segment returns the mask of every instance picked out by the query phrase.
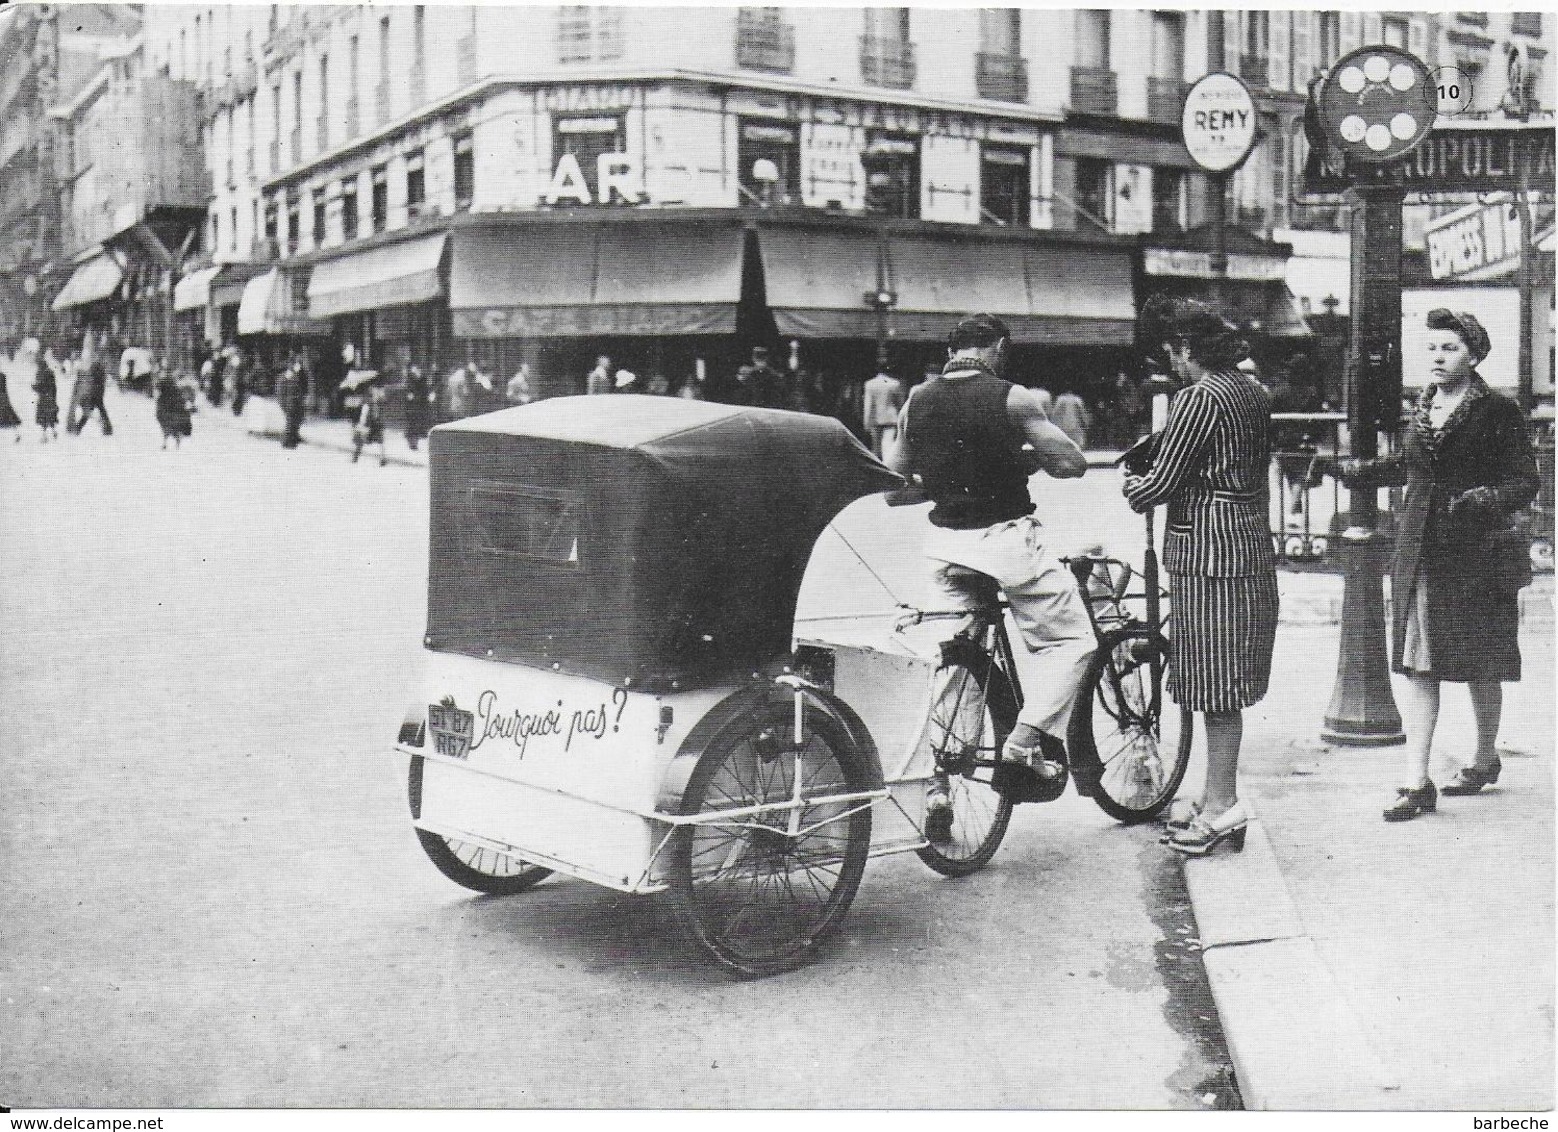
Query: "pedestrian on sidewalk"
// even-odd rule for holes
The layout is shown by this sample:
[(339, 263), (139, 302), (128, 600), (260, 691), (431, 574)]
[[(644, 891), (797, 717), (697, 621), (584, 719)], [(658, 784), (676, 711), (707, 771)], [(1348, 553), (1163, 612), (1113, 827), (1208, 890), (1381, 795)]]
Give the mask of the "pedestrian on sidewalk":
[(1126, 476), (1124, 493), (1133, 510), (1143, 512), (1160, 503), (1168, 503), (1163, 564), (1169, 579), (1175, 621), (1166, 691), (1181, 708), (1203, 713), (1207, 747), (1207, 779), (1199, 804), (1178, 806), (1170, 816), (1172, 849), (1190, 855), (1203, 856), (1222, 844), (1242, 850), (1248, 817), (1237, 792), (1237, 772), (1242, 736), (1242, 710), (1262, 700), (1268, 689), (1278, 612), (1278, 593), (1273, 549), (1267, 525), (1270, 398), (1260, 384), (1236, 367), (1248, 351), (1236, 328), (1207, 305), (1184, 299), (1146, 315), (1160, 323), (1163, 346), (1175, 374), (1189, 383), (1175, 396), (1150, 470)]
[(100, 352), (95, 352), (85, 366), (85, 375), (79, 399), (79, 415), (76, 419), (74, 431), (80, 433), (85, 427), (94, 411), (100, 414), (100, 422), (103, 436), (111, 436), (114, 430), (105, 405), (107, 374)]
[(8, 394), (8, 385), (9, 369), (18, 360), (20, 353), (19, 349), (16, 355), (5, 351), (0, 368), (0, 430), (15, 429), (15, 442), (20, 442), (22, 436), (21, 419), (15, 410)]
[(46, 348), (39, 355), (36, 340), (29, 340), (36, 363), (34, 381), (32, 387), (36, 395), (35, 422), (40, 427), (40, 442), (45, 442), (51, 438), (57, 440), (59, 411), (57, 396), (57, 383), (54, 369), (55, 363), (51, 348)]
[(296, 448), (301, 442), (300, 429), (306, 408), (308, 385), (301, 360), (294, 357), (284, 373), (278, 387), (278, 400), (284, 416), (284, 427), (281, 443), (282, 447), (288, 449)]
[(405, 409), (405, 435), (409, 449), (416, 452), (419, 442), (428, 435), (432, 412), (433, 396), (423, 373), (419, 366), (412, 364), (407, 369), (402, 391)]
[(863, 424), (870, 441), (871, 450), (878, 460), (888, 460), (890, 446), (896, 447), (899, 417), (906, 400), (902, 384), (884, 369), (866, 381), (862, 388)]
[(1383, 814), (1386, 821), (1403, 821), (1436, 809), (1438, 792), (1429, 776), (1430, 753), (1439, 711), (1441, 681), (1467, 683), (1478, 739), (1472, 762), (1460, 768), (1441, 792), (1451, 796), (1475, 794), (1500, 778), (1501, 764), (1495, 747), (1502, 709), (1502, 681), (1519, 682), (1518, 590), (1530, 581), (1529, 536), (1511, 519), (1537, 496), (1541, 480), (1523, 416), (1516, 402), (1489, 389), (1475, 367), (1492, 350), (1489, 335), (1473, 314), (1437, 308), (1427, 314), (1429, 383), (1418, 398), (1403, 447), (1394, 455), (1366, 461), (1317, 461), (1350, 488), (1407, 487), (1392, 567), (1393, 670), (1406, 677), (1402, 713), (1407, 738), (1405, 780)]
[(192, 423), (188, 402), (183, 389), (172, 372), (164, 368), (158, 374), (154, 382), (155, 415), (162, 432), (162, 449), (166, 448), (168, 441), (172, 440), (176, 449), (180, 447), (182, 438), (192, 436)]
[(383, 388), (375, 383), (364, 391), (356, 422), (353, 429), (353, 447), (352, 463), (358, 461), (365, 446), (376, 443), (380, 447), (379, 463), (382, 468), (387, 462), (384, 438), (384, 410), (385, 394)]

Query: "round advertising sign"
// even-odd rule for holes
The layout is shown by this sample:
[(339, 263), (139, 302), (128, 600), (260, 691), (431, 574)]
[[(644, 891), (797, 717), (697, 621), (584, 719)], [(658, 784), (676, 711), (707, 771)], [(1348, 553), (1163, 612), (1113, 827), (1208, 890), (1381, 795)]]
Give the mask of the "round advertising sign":
[(1242, 164), (1256, 142), (1256, 111), (1250, 91), (1240, 79), (1230, 74), (1217, 72), (1205, 76), (1196, 82), (1186, 95), (1182, 113), (1182, 130), (1185, 146), (1191, 157), (1202, 169), (1211, 172), (1225, 172)]
[(1317, 93), (1319, 120), (1327, 139), (1346, 157), (1373, 164), (1389, 161), (1409, 153), (1428, 136), (1439, 109), (1439, 96), (1434, 77), (1423, 62), (1400, 48), (1379, 45), (1360, 48), (1337, 60)]

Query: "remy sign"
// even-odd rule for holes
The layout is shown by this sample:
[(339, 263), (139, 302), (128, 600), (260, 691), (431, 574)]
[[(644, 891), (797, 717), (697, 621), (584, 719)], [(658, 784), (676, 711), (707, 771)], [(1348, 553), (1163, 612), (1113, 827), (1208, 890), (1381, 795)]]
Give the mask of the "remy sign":
[[(1554, 180), (1554, 132), (1550, 125), (1482, 122), (1469, 124), (1435, 126), (1417, 149), (1403, 158), (1381, 164), (1374, 169), (1368, 183), (1401, 188), (1409, 192), (1484, 192), (1553, 189)], [(1304, 171), (1305, 193), (1340, 193), (1358, 182), (1348, 175), (1341, 158), (1322, 155), (1312, 146)]]
[(1182, 112), (1182, 130), (1185, 146), (1191, 157), (1202, 169), (1215, 173), (1227, 172), (1242, 163), (1249, 154), (1256, 141), (1256, 117), (1254, 104), (1249, 90), (1239, 78), (1221, 71), (1204, 76), (1187, 91)]

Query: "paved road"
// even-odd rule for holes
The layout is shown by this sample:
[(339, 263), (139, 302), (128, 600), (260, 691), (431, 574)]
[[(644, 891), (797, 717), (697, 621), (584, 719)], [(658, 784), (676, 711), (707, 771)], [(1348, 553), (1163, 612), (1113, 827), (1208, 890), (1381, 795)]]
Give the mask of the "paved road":
[[(185, 450), (159, 452), (147, 399), (112, 399), (117, 434), (0, 447), (0, 721), (7, 785), (0, 799), (0, 1102), (11, 1106), (995, 1106), (1149, 1108), (1227, 1105), (1226, 1060), (1201, 973), (1183, 882), (1147, 830), (1122, 830), (1076, 797), (1022, 811), (994, 867), (964, 882), (938, 879), (911, 857), (874, 861), (838, 945), (807, 970), (761, 982), (733, 983), (690, 954), (661, 905), (562, 880), (513, 899), (474, 898), (436, 874), (411, 835), (392, 732), (414, 687), (424, 609), (426, 473), (305, 448), (289, 453), (198, 417)], [(912, 531), (863, 512), (848, 529), (872, 561), (903, 572)], [(824, 556), (807, 590), (813, 612), (876, 584)]]

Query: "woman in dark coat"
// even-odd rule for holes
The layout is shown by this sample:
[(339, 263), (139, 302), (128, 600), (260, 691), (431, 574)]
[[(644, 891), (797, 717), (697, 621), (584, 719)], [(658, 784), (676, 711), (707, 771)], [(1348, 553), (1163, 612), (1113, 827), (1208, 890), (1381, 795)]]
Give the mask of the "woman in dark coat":
[(40, 427), (40, 441), (46, 441), (51, 434), (57, 439), (59, 412), (56, 377), (49, 363), (49, 356), (46, 350), (37, 360), (33, 389), (36, 395), (35, 423)]
[(1260, 701), (1268, 689), (1279, 601), (1267, 515), (1270, 399), (1262, 385), (1236, 367), (1248, 351), (1236, 328), (1201, 303), (1178, 301), (1162, 317), (1160, 338), (1174, 372), (1190, 383), (1175, 396), (1150, 471), (1126, 476), (1124, 492), (1133, 510), (1143, 512), (1160, 503), (1168, 503), (1163, 559), (1173, 597), (1173, 626), (1167, 692), (1180, 707), (1204, 714), (1208, 762), (1204, 793), (1198, 804), (1180, 807), (1171, 820), (1171, 847), (1188, 855), (1204, 855), (1224, 843), (1237, 850), (1243, 847), (1247, 814), (1237, 795), (1237, 770), (1242, 737), (1242, 710)]
[(1440, 308), (1427, 314), (1430, 382), (1418, 400), (1405, 443), (1399, 453), (1372, 461), (1326, 461), (1348, 487), (1407, 486), (1392, 568), (1393, 669), (1406, 677), (1402, 707), (1407, 740), (1407, 777), (1383, 815), (1387, 821), (1407, 820), (1436, 808), (1437, 792), (1429, 777), (1429, 757), (1439, 709), (1440, 681), (1467, 682), (1476, 723), (1477, 745), (1473, 764), (1461, 768), (1443, 790), (1446, 795), (1473, 795), (1499, 778), (1501, 767), (1495, 746), (1502, 706), (1501, 681), (1518, 681), (1522, 675), (1518, 639), (1518, 589), (1529, 580), (1529, 547), (1510, 526), (1511, 516), (1536, 498), (1540, 482), (1532, 445), (1520, 410), (1512, 400), (1490, 391), (1475, 368), (1492, 348), (1487, 333), (1473, 315)]
[(402, 388), (405, 416), (405, 435), (409, 448), (415, 452), (419, 442), (429, 434), (433, 399), (426, 379), (419, 366), (413, 364), (407, 367), (405, 379)]
[(158, 375), (155, 384), (155, 415), (162, 432), (162, 447), (165, 448), (168, 440), (173, 439), (176, 449), (180, 446), (182, 438), (192, 436), (191, 415), (184, 391), (172, 373), (165, 370)]
[(19, 442), (21, 438), (21, 420), (14, 408), (8, 394), (7, 381), (7, 369), (12, 363), (13, 355), (7, 354), (0, 358), (0, 430), (16, 429), (15, 440)]

